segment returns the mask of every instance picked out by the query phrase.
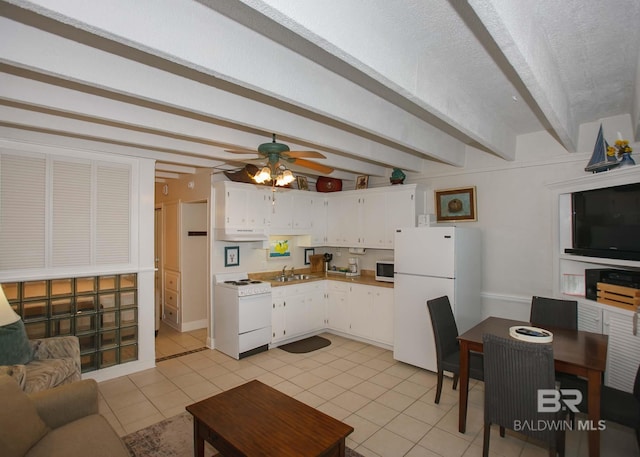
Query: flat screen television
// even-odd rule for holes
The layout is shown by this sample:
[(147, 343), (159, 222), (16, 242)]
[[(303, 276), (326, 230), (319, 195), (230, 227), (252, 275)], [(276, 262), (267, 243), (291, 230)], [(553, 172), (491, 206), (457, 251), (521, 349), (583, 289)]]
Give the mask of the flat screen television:
[(583, 256), (631, 260), (640, 260), (640, 183), (634, 183), (625, 185), (596, 189), (572, 193), (572, 248), (565, 249), (565, 252)]

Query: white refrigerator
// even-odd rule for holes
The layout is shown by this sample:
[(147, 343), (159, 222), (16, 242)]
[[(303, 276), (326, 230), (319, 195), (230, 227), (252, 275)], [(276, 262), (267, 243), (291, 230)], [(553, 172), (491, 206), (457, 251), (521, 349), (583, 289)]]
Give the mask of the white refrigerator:
[(394, 259), (394, 359), (432, 371), (437, 371), (436, 352), (432, 326), (426, 302), (430, 299), (445, 295), (449, 297), (459, 332), (462, 333), (481, 321), (481, 243), (480, 230), (473, 228), (449, 226), (432, 227), (414, 227), (397, 229), (395, 234)]

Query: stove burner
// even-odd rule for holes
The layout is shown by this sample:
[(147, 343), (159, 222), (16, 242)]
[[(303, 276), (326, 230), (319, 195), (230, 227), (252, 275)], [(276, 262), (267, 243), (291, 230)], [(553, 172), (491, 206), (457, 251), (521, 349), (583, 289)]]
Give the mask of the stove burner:
[(239, 286), (245, 286), (251, 284), (261, 284), (262, 282), (263, 281), (244, 279), (240, 279), (242, 280), (234, 280), (224, 281), (225, 284), (229, 284)]

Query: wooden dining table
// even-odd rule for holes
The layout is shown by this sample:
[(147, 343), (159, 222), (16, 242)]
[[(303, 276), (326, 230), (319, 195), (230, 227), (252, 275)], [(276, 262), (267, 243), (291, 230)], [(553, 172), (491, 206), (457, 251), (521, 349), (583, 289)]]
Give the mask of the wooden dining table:
[[(606, 367), (606, 360), (608, 340), (607, 335), (577, 330), (571, 330), (548, 327), (553, 334), (553, 346), (555, 370), (559, 372), (577, 375), (586, 378), (588, 382), (588, 419), (593, 426), (588, 431), (589, 457), (598, 457), (600, 453), (600, 435), (598, 427), (600, 416), (600, 402), (602, 378)], [(495, 317), (489, 317), (458, 337), (460, 345), (459, 404), (459, 432), (464, 434), (466, 427), (466, 421), (468, 398), (469, 372), (469, 361), (470, 351), (483, 352), (482, 334), (492, 334), (503, 337), (508, 338), (510, 326), (532, 326), (529, 322), (519, 321)]]

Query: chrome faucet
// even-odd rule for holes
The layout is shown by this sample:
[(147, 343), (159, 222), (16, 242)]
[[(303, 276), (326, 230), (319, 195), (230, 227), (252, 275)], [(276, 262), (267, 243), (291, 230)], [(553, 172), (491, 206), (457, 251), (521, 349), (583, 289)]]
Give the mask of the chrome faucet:
[(286, 275), (286, 270), (287, 266), (285, 266), (287, 265), (283, 266), (281, 276), (284, 278)]

